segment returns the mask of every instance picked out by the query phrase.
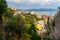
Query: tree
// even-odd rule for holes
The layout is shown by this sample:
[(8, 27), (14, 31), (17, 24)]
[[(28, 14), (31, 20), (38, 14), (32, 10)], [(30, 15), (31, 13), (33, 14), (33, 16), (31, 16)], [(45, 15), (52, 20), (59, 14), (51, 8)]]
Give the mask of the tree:
[(49, 21), (50, 17), (48, 17), (47, 21), (48, 19), (47, 23), (48, 31), (48, 36), (50, 32), (50, 25)]
[(52, 26), (55, 27), (55, 17), (52, 22)]
[[(27, 28), (25, 30), (27, 31), (25, 32), (27, 35), (30, 35), (30, 37), (26, 37), (26, 40), (30, 39), (30, 40), (39, 40), (41, 39), (40, 36), (38, 36), (37, 31), (36, 31), (35, 24), (34, 23), (36, 22), (34, 20), (36, 20), (37, 19), (37, 16), (36, 15), (33, 15), (29, 13), (23, 16), (25, 16), (25, 27)], [(28, 38), (28, 39), (27, 39)]]
[[(17, 40), (21, 38), (21, 32), (26, 30), (25, 30), (23, 26), (25, 24), (23, 22), (24, 22), (21, 16), (21, 14), (18, 14), (16, 16), (13, 16), (13, 13), (10, 13), (11, 11), (7, 13), (7, 16), (5, 15), (4, 16), (7, 17), (8, 21), (5, 23), (4, 28), (5, 28), (5, 32), (6, 34), (5, 35), (7, 36), (5, 38), (6, 38), (6, 40), (11, 40), (17, 38)], [(23, 29), (24, 29), (24, 30)], [(14, 38), (13, 38), (14, 37)]]
[(2, 14), (5, 13), (7, 7), (6, 0), (0, 0), (0, 35), (3, 31), (3, 25), (2, 27), (3, 22), (2, 18)]

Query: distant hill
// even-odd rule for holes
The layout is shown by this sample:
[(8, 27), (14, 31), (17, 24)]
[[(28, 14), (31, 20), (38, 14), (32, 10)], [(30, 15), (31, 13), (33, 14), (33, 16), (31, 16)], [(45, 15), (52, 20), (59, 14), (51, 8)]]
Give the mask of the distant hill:
[(57, 11), (57, 9), (30, 9), (26, 10), (23, 11), (30, 11), (28, 12), (33, 11), (37, 12), (46, 11)]

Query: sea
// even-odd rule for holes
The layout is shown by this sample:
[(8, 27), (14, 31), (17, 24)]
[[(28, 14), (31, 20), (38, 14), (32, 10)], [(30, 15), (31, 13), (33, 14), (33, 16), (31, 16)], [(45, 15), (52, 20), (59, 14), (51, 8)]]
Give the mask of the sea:
[(58, 10), (53, 10), (51, 11), (24, 11), (27, 12), (34, 12), (40, 14), (52, 16), (55, 16), (55, 13), (56, 15)]

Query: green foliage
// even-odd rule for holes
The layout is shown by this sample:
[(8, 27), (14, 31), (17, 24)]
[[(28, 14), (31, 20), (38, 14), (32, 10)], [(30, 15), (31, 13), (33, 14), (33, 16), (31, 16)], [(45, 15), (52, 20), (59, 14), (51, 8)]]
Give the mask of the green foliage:
[(44, 20), (44, 18), (36, 18), (37, 21), (42, 20)]
[[(12, 39), (12, 37), (16, 36), (14, 35), (19, 35), (19, 37), (21, 37), (21, 33), (23, 30), (23, 24), (22, 26), (17, 23), (23, 20), (20, 19), (22, 19), (20, 15), (18, 15), (14, 17), (13, 14), (10, 14), (11, 16), (10, 17), (8, 16), (6, 16), (8, 20), (5, 24), (4, 28), (5, 26), (5, 31), (6, 33), (10, 33), (11, 32), (12, 33), (11, 36), (8, 34), (6, 34), (6, 38), (9, 39), (9, 38)], [(9, 13), (7, 14), (9, 15)], [(23, 22), (22, 21), (22, 23), (23, 23)], [(8, 36), (10, 37), (7, 37)]]
[[(12, 32), (12, 36), (13, 38), (17, 33), (20, 37), (21, 35), (23, 39), (26, 40), (41, 40), (41, 38), (42, 37), (38, 36), (35, 26), (34, 21), (35, 20), (37, 19), (36, 15), (28, 14), (23, 14), (25, 15), (21, 14), (17, 14), (16, 16), (13, 16), (13, 12), (12, 14), (10, 8), (9, 10), (6, 17), (7, 17), (8, 20), (5, 27), (5, 32), (8, 32), (6, 33)], [(25, 34), (29, 35), (31, 37), (24, 37)], [(8, 39), (12, 37), (11, 36), (9, 36)], [(23, 25), (20, 25), (20, 21), (21, 23)], [(12, 16), (9, 16), (10, 15)]]
[(0, 14), (7, 12), (6, 11), (7, 5), (6, 0), (0, 0)]
[(50, 17), (48, 17), (47, 25), (48, 29), (49, 33), (50, 31), (50, 22), (49, 21)]
[(43, 38), (43, 40), (52, 40), (49, 38)]
[(4, 40), (3, 39), (4, 34), (2, 33), (0, 33), (0, 40)]
[(31, 35), (31, 39), (29, 40), (41, 40), (41, 37), (39, 36), (38, 35), (35, 27), (33, 23), (30, 28), (28, 30), (28, 34)]
[(41, 37), (39, 36), (35, 36), (31, 37), (31, 40), (41, 40)]
[(29, 35), (30, 35), (30, 39), (28, 36), (27, 39), (25, 37), (26, 40), (28, 39), (33, 40), (40, 40), (41, 39), (37, 34), (36, 28), (35, 27), (34, 20), (38, 19), (37, 18), (36, 15), (33, 15), (29, 13), (28, 14), (22, 15), (24, 21), (24, 25), (25, 29), (23, 32), (24, 32)]
[[(3, 22), (5, 20), (5, 21), (8, 21), (5, 23), (4, 28), (5, 28), (5, 33), (6, 33), (6, 40), (11, 40), (13, 37), (15, 37), (16, 35), (19, 35), (19, 39), (22, 36), (23, 39), (25, 38), (22, 36), (22, 33), (23, 35), (26, 34), (30, 36), (30, 38), (29, 37), (26, 37), (25, 39), (27, 40), (41, 40), (41, 37), (37, 35), (37, 32), (34, 24), (34, 20), (40, 20), (39, 18), (38, 19), (36, 15), (33, 15), (29, 13), (28, 14), (18, 14), (16, 16), (13, 16), (14, 13), (12, 12), (11, 8), (7, 8), (7, 5), (5, 0), (0, 0), (0, 13), (1, 15), (0, 16), (2, 17), (2, 13), (4, 18)], [(3, 40), (3, 36), (2, 37), (3, 33), (0, 33), (0, 40)], [(48, 22), (48, 27), (49, 27), (49, 22)], [(7, 20), (5, 20), (6, 18)], [(10, 33), (12, 33), (10, 34)], [(3, 13), (4, 13), (4, 14)], [(2, 19), (1, 19), (2, 20)], [(42, 20), (42, 19), (41, 20)], [(49, 21), (49, 20), (48, 20)], [(47, 39), (46, 40), (47, 40)], [(49, 39), (48, 40), (49, 40)]]
[(4, 40), (4, 34), (3, 30), (5, 30), (1, 27), (3, 26), (2, 14), (6, 12), (7, 4), (6, 5), (6, 0), (0, 0), (0, 30), (1, 28), (0, 33), (0, 40)]
[(31, 36), (35, 35), (33, 36), (37, 35), (36, 29), (33, 23), (30, 28), (28, 30), (28, 34), (33, 35)]
[(7, 8), (7, 10), (3, 15), (4, 17), (11, 18), (13, 17), (13, 13), (11, 8)]
[(55, 19), (53, 19), (52, 24), (53, 28), (55, 25)]
[(11, 19), (12, 20), (9, 20), (6, 24), (5, 28), (5, 32), (8, 33), (12, 32), (10, 33), (12, 33), (10, 37), (10, 34), (8, 34), (8, 37), (6, 33), (6, 36), (7, 39), (13, 39), (11, 38), (18, 34), (20, 38), (21, 36), (21, 31), (22, 31), (20, 26), (18, 25), (16, 21)]
[(19, 16), (15, 16), (17, 17), (12, 17), (9, 19), (8, 20), (5, 27), (6, 31), (12, 31), (16, 32), (20, 31), (20, 27), (22, 27), (18, 25), (17, 22), (19, 19), (20, 21)]

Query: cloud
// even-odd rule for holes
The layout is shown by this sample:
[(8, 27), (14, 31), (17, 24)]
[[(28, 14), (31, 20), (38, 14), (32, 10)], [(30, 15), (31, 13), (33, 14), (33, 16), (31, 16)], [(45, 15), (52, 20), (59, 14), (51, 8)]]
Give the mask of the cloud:
[(34, 8), (45, 7), (43, 8), (47, 7), (50, 8), (48, 7), (53, 7), (54, 8), (60, 6), (60, 0), (6, 0), (8, 5), (12, 7), (21, 8)]
[(56, 5), (60, 4), (60, 0), (29, 0), (29, 3), (34, 4), (36, 3), (42, 5), (50, 5), (55, 4), (53, 5), (57, 4)]
[(52, 1), (50, 0), (36, 0), (38, 1), (34, 0), (30, 0), (31, 3), (35, 3), (44, 4), (48, 4)]
[(57, 4), (60, 3), (60, 0), (7, 0), (7, 2), (14, 2), (19, 3), (19, 2), (24, 3), (28, 4), (26, 3), (31, 4), (38, 4), (45, 5), (49, 5), (53, 3), (55, 4), (56, 2)]
[(60, 2), (60, 0), (57, 1)]
[(17, 3), (22, 1), (20, 0), (5, 0), (8, 2), (17, 2)]

